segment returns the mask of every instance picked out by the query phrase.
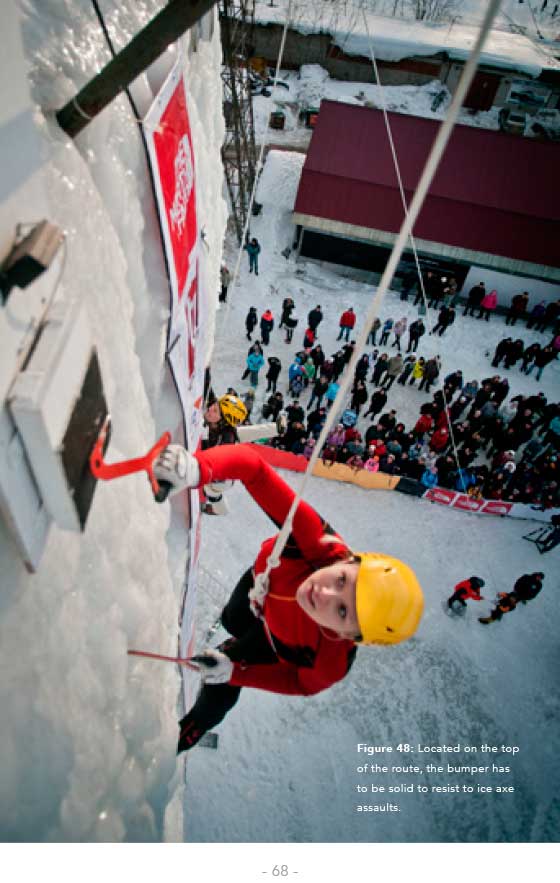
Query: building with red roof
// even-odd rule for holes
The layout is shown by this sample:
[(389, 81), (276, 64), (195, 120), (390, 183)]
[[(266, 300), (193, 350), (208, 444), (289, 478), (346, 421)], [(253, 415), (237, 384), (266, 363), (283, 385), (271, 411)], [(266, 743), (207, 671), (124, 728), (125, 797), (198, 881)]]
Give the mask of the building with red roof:
[[(454, 273), (461, 284), (472, 266), (554, 283), (560, 281), (560, 177), (558, 173), (560, 145), (553, 143), (462, 125), (456, 125), (414, 229), (415, 242), (423, 264), (445, 268)], [(381, 110), (331, 101), (323, 101), (301, 176), (293, 218), (299, 229), (299, 254), (378, 272), (382, 271), (402, 223), (404, 214), (395, 167)], [(409, 205), (439, 127), (439, 121), (395, 113), (388, 114), (407, 203)]]

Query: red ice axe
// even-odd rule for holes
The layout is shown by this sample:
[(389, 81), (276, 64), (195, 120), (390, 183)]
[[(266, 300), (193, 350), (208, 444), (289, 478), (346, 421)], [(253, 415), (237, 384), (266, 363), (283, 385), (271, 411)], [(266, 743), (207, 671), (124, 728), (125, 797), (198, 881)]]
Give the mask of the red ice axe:
[(165, 432), (148, 452), (144, 456), (110, 464), (104, 462), (104, 448), (110, 428), (111, 422), (110, 415), (107, 415), (90, 456), (90, 469), (95, 478), (102, 480), (110, 480), (132, 474), (136, 472), (146, 471), (148, 475), (156, 502), (163, 502), (172, 488), (171, 483), (157, 480), (153, 471), (154, 462), (171, 441), (171, 436), (169, 432)]

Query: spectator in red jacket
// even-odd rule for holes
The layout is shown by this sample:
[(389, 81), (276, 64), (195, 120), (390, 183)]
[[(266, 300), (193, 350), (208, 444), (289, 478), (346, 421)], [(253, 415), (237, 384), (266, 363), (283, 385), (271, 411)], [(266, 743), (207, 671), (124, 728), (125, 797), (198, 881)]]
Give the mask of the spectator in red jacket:
[(345, 335), (345, 340), (349, 342), (350, 333), (354, 328), (356, 320), (356, 316), (351, 306), (341, 316), (339, 322), (340, 331), (337, 340), (342, 339)]
[[(264, 581), (264, 574), (275, 544), (276, 536), (264, 541), (253, 564), (240, 579), (222, 613), (222, 624), (234, 637), (215, 649), (207, 649), (192, 662), (198, 669), (204, 683), (194, 705), (180, 722), (179, 752), (193, 747), (207, 730), (219, 723), (237, 701), (242, 687), (258, 688), (278, 693), (307, 696), (318, 693), (345, 677), (355, 657), (357, 643), (393, 643), (405, 640), (416, 631), (423, 608), (422, 591), (411, 568), (396, 559), (381, 554), (355, 553), (307, 503), (302, 500), (297, 506), (286, 547)], [(171, 485), (171, 494), (215, 481), (240, 480), (254, 500), (277, 526), (284, 523), (296, 494), (250, 445), (218, 446), (192, 455), (179, 445), (169, 445), (153, 467), (157, 480)]]
[(430, 440), (429, 448), (439, 454), (446, 449), (449, 443), (449, 430), (445, 427), (441, 427), (434, 432)]
[(412, 430), (416, 438), (422, 438), (426, 433), (430, 432), (433, 426), (433, 419), (431, 415), (427, 413), (423, 413), (420, 417)]
[(454, 592), (450, 597), (447, 603), (450, 610), (461, 610), (466, 608), (466, 603), (467, 599), (472, 599), (478, 601), (484, 600), (479, 591), (485, 584), (484, 580), (475, 576), (462, 581), (455, 586)]

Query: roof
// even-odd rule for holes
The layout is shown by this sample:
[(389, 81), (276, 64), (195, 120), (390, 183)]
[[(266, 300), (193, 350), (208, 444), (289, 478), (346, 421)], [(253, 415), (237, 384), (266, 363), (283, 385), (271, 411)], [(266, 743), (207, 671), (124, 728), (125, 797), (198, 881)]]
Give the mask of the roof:
[[(361, 10), (358, 16), (352, 4), (337, 9), (335, 15), (330, 4), (300, 5), (290, 27), (304, 34), (328, 33), (335, 44), (346, 54), (370, 58), (372, 47), (378, 61), (398, 61), (413, 56), (444, 53), (452, 60), (466, 60), (472, 50), (479, 32), (479, 25), (468, 23), (468, 15), (463, 7), (460, 11), (465, 17), (464, 22), (455, 17), (450, 20), (439, 22), (376, 15), (368, 10)], [(480, 65), (520, 72), (532, 77), (539, 77), (545, 70), (560, 70), (560, 62), (554, 55), (554, 44), (532, 38), (534, 24), (531, 17), (527, 22), (527, 33), (513, 33), (510, 26), (499, 29), (495, 26), (487, 35), (481, 54)], [(284, 25), (287, 14), (288, 0), (277, 0), (274, 5), (258, 3), (254, 18), (261, 24), (273, 23)], [(517, 22), (522, 8), (517, 9), (514, 17)], [(485, 6), (481, 2), (480, 19)]]
[[(559, 145), (468, 126), (456, 125), (414, 229), (415, 237), (452, 246), (560, 268), (558, 241), (560, 206), (560, 189), (558, 172)], [(295, 212), (397, 234), (403, 221), (402, 205), (382, 111), (330, 101), (323, 101), (302, 173), (295, 205)], [(390, 112), (389, 119), (408, 205), (412, 197), (439, 126), (437, 121)]]

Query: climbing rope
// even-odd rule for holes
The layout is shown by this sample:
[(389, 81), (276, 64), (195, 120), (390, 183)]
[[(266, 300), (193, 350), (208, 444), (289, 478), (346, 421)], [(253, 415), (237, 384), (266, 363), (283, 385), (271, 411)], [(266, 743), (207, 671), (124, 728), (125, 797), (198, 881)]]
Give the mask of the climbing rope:
[[(390, 121), (388, 116), (384, 90), (380, 78), (372, 40), (365, 12), (363, 9), (363, 19), (368, 40), (370, 56), (379, 93), (381, 97), (381, 107), (399, 188), (402, 205), (406, 217), (408, 213), (408, 206), (402, 180), (400, 166), (394, 141)], [(433, 326), (428, 307), (428, 300), (415, 241), (411, 228), (409, 239), (415, 262), (427, 324), (430, 336), (433, 332)], [(440, 364), (440, 371), (436, 385), (436, 389), (440, 389), (442, 393), (449, 432), (456, 464), (459, 469), (458, 451), (449, 411), (449, 404), (446, 394), (443, 379), (444, 373)], [(459, 472), (460, 478), (464, 492), (466, 492), (466, 486), (463, 474)]]
[(447, 113), (432, 147), (413, 197), (375, 294), (370, 305), (363, 328), (357, 340), (354, 352), (344, 374), (337, 394), (315, 446), (298, 490), (268, 558), (264, 572), (256, 576), (255, 587), (251, 593), (253, 610), (262, 614), (262, 606), (267, 592), (270, 573), (280, 562), (280, 557), (292, 530), (295, 513), (305, 491), (316, 462), (334, 423), (336, 416), (349, 389), (359, 357), (365, 349), (370, 327), (379, 311), (379, 307), (388, 290), (394, 274), (422, 207), (452, 132), (464, 100), (474, 76), (484, 42), (500, 6), (501, 0), (490, 0), (473, 49), (468, 59)]

